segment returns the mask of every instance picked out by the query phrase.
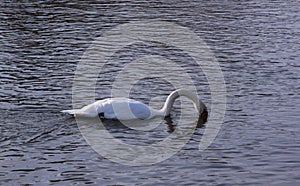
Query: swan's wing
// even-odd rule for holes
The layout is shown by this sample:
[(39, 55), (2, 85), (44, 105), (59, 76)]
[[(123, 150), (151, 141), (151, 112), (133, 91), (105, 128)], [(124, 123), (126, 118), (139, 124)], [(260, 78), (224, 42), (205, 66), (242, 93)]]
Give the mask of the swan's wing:
[(107, 101), (109, 101), (109, 99), (105, 99), (103, 100), (99, 100), (94, 103), (93, 102), (94, 108), (95, 108), (97, 113), (100, 114), (100, 113), (104, 113), (104, 106)]
[(125, 109), (124, 109), (128, 100), (129, 99), (121, 98), (109, 98), (107, 99), (98, 101), (97, 105), (96, 103), (97, 112), (99, 113), (103, 113), (105, 118), (110, 119), (124, 119), (124, 117), (128, 117), (128, 114), (127, 114)]
[(124, 98), (110, 98), (108, 99), (100, 100), (86, 106), (80, 109), (72, 110), (66, 110), (61, 112), (63, 112), (82, 116), (91, 117), (96, 117), (99, 113), (104, 113), (104, 117), (108, 119), (118, 119), (122, 120), (139, 119), (147, 119), (151, 117), (151, 108), (149, 107), (145, 104), (141, 102), (130, 99)]
[(143, 103), (141, 102), (130, 99), (122, 98), (112, 98), (103, 103), (102, 102), (102, 107), (98, 107), (99, 114), (101, 110), (103, 110), (104, 116), (105, 118), (112, 119), (128, 120), (131, 119), (146, 119), (150, 117), (151, 115), (151, 111), (149, 107)]
[(137, 101), (129, 101), (129, 107), (131, 112), (136, 118), (141, 119), (148, 119), (151, 115), (151, 111), (149, 107), (145, 104)]

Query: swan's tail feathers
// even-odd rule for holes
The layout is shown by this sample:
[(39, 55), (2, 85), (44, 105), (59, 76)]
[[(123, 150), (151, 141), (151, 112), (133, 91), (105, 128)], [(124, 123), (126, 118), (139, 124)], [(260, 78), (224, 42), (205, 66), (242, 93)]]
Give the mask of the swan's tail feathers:
[(81, 109), (76, 109), (72, 110), (63, 110), (60, 112), (69, 114), (74, 115), (81, 115), (82, 113)]

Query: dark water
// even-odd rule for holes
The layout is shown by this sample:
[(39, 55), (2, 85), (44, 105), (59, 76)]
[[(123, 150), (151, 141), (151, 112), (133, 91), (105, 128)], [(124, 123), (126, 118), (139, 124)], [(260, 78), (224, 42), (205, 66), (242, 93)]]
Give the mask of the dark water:
[[(0, 97), (1, 101), (0, 166), (0, 185), (24, 185), (28, 184), (45, 185), (83, 185), (87, 184), (110, 185), (169, 185), (173, 184), (184, 185), (212, 184), (217, 185), (279, 185), (283, 184), (298, 185), (300, 178), (300, 144), (299, 109), (300, 101), (299, 58), (300, 2), (279, 0), (266, 2), (246, 1), (78, 1), (68, 1), (2, 2), (0, 14), (1, 20), (0, 70), (1, 84)], [(71, 108), (72, 100), (72, 82), (77, 64), (86, 49), (94, 39), (115, 26), (132, 21), (156, 18), (167, 21), (171, 21), (188, 28), (199, 35), (212, 49), (223, 71), (227, 89), (227, 108), (224, 122), (217, 138), (209, 148), (202, 152), (197, 150), (203, 129), (198, 129), (185, 147), (170, 159), (154, 165), (133, 167), (113, 163), (97, 154), (83, 139), (74, 119), (59, 113), (60, 110)], [(131, 96), (148, 103), (152, 96), (167, 96), (172, 89), (168, 83), (158, 79), (149, 79), (138, 82)], [(145, 136), (134, 136), (123, 128), (116, 128), (117, 134), (125, 139), (147, 140), (152, 141), (160, 140), (171, 132), (170, 126), (163, 125), (156, 130), (149, 133)], [(201, 71), (190, 66), (190, 73), (202, 97), (210, 108), (210, 95), (208, 85)], [(99, 76), (97, 94), (99, 98), (110, 97), (111, 80), (116, 70), (107, 66), (107, 72)], [(153, 50), (155, 54), (170, 55), (170, 50)], [(131, 59), (123, 56), (114, 58), (124, 62)], [(181, 59), (189, 67), (188, 59), (181, 55)], [(125, 51), (119, 55), (132, 55)]]

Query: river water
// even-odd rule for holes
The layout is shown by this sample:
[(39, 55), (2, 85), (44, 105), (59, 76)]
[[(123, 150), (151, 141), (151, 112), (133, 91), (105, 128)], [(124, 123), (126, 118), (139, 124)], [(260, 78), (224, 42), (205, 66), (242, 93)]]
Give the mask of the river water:
[[(300, 28), (300, 1), (199, 1), (92, 1), (66, 1), (2, 2), (0, 14), (1, 19), (0, 34), (1, 39), (0, 62), (1, 80), (0, 99), (1, 119), (0, 148), (0, 185), (172, 185), (280, 185), (284, 184), (297, 185), (300, 179), (300, 128), (299, 124), (300, 100), (300, 68), (299, 64), (300, 58)], [(77, 64), (94, 39), (120, 24), (149, 19), (165, 20), (190, 29), (207, 43), (222, 69), (227, 91), (226, 113), (222, 127), (213, 143), (204, 151), (199, 151), (198, 146), (206, 126), (197, 129), (189, 141), (178, 153), (166, 160), (152, 165), (142, 166), (129, 166), (112, 162), (95, 152), (83, 138), (74, 119), (59, 112), (72, 107), (72, 84)], [(192, 78), (202, 99), (211, 108), (211, 98), (208, 83), (200, 68), (195, 67), (186, 54), (172, 55), (181, 51), (157, 43), (146, 46), (134, 45), (122, 51), (111, 60), (118, 65), (129, 61), (139, 53), (167, 56), (172, 60), (180, 60)], [(148, 143), (161, 140), (172, 132), (177, 122), (159, 125), (156, 129), (140, 134), (131, 133), (127, 127), (117, 127), (118, 122), (112, 121), (107, 123), (116, 136), (129, 143), (142, 142)], [(134, 87), (130, 96), (146, 103), (157, 96), (164, 100), (173, 88), (164, 80), (154, 78), (140, 80)], [(109, 97), (112, 81), (121, 66), (106, 65), (106, 71), (99, 75), (95, 96), (99, 99)], [(180, 109), (175, 109), (175, 119)]]

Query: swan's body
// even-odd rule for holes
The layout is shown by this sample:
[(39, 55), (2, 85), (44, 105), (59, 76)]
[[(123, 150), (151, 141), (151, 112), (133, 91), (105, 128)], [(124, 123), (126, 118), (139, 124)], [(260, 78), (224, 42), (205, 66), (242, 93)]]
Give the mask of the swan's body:
[(101, 100), (100, 100), (86, 106), (80, 109), (70, 110), (63, 110), (62, 112), (76, 115), (77, 116), (91, 117), (95, 117), (99, 115), (100, 114), (104, 116), (104, 118), (109, 119), (118, 119), (122, 120), (139, 119), (147, 119), (151, 118), (156, 115), (158, 115), (161, 113), (158, 113), (153, 109), (145, 104), (141, 102), (130, 99), (124, 98), (109, 98)]
[[(180, 89), (179, 90), (173, 91), (168, 97), (162, 109), (158, 110), (152, 108), (141, 102), (132, 99), (124, 98), (110, 98), (97, 101), (84, 107), (80, 109), (68, 110), (64, 110), (61, 112), (72, 114), (76, 116), (93, 117), (97, 117), (100, 113), (104, 118), (109, 119), (129, 120), (134, 119), (148, 119), (152, 118), (156, 116), (168, 116), (174, 103), (176, 98), (180, 96), (184, 96), (192, 100), (195, 108), (199, 112), (202, 119), (206, 120), (207, 116), (207, 109), (204, 103), (200, 101), (196, 95), (184, 90)], [(202, 118), (202, 114), (204, 118)]]

